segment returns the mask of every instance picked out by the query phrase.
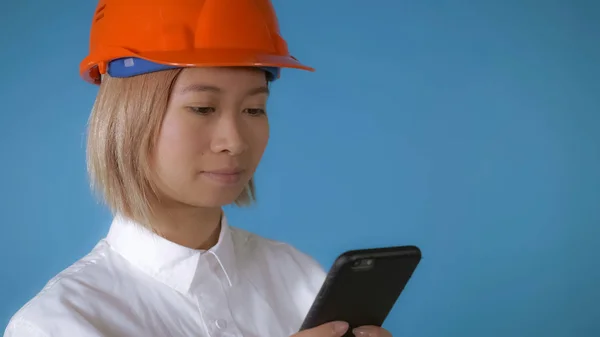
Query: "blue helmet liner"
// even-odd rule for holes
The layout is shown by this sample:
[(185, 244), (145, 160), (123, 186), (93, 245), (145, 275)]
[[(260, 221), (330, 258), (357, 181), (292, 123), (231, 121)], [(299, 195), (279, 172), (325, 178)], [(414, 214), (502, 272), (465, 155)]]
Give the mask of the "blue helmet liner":
[[(139, 58), (127, 57), (129, 58), (122, 58), (111, 61), (108, 66), (108, 73), (111, 77), (124, 78), (159, 71), (180, 68), (180, 66), (174, 66), (161, 64)], [(269, 73), (269, 80), (272, 81), (276, 80), (279, 76), (280, 68), (274, 67), (259, 67)]]

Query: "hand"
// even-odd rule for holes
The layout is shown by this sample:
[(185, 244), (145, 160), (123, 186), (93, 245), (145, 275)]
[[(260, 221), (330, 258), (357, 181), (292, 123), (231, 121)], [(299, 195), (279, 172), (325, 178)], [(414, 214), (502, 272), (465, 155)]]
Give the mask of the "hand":
[(311, 329), (308, 329), (295, 334), (290, 337), (340, 337), (344, 335), (347, 331), (349, 327), (348, 323), (344, 322), (329, 322)]
[(362, 326), (364, 327), (360, 327), (353, 330), (354, 335), (358, 337), (392, 337), (391, 333), (385, 329), (380, 327), (374, 326)]
[[(290, 337), (341, 337), (346, 333), (349, 328), (347, 322), (330, 322), (311, 329), (305, 330)], [(392, 337), (391, 333), (381, 327), (373, 326), (363, 326), (353, 330), (353, 334), (358, 337)]]

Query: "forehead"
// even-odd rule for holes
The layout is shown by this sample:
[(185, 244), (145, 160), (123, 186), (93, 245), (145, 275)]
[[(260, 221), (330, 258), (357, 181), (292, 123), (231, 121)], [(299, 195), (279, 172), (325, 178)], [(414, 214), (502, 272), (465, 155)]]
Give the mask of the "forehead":
[(173, 87), (173, 92), (183, 93), (191, 86), (200, 86), (221, 88), (221, 90), (234, 92), (239, 91), (246, 91), (253, 88), (262, 87), (267, 85), (266, 75), (265, 71), (256, 68), (242, 67), (201, 67), (197, 68), (184, 68), (179, 75)]

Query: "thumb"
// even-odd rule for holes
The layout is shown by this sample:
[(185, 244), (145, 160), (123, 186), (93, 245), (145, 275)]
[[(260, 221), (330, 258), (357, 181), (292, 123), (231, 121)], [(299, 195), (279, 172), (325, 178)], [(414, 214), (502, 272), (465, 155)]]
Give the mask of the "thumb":
[(348, 323), (344, 322), (330, 322), (321, 325), (314, 328), (305, 330), (293, 335), (292, 337), (340, 337), (344, 335), (348, 331), (349, 327)]

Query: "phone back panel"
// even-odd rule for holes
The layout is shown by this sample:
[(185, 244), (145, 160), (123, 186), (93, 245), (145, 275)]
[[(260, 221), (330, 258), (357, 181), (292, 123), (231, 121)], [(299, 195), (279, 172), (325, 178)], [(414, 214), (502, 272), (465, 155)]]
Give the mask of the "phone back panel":
[[(421, 259), (421, 253), (418, 247), (411, 246), (396, 247), (350, 251), (343, 254), (338, 258), (332, 267), (303, 324), (301, 330), (308, 329), (328, 322), (341, 320), (349, 323), (352, 329), (359, 326), (368, 325), (381, 326), (408, 282)], [(350, 330), (348, 336), (352, 336)]]

